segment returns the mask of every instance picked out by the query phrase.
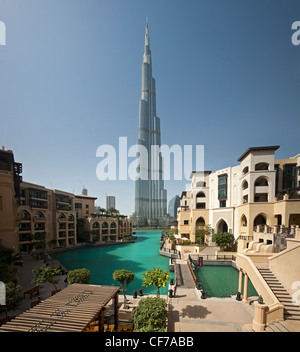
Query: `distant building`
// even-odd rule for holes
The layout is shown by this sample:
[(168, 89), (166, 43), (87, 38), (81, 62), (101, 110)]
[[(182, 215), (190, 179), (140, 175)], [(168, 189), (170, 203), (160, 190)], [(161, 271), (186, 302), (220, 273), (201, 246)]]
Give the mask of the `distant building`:
[(88, 191), (84, 186), (82, 190), (82, 195), (83, 195), (87, 196), (88, 195)]
[(116, 201), (114, 196), (106, 196), (106, 209), (115, 208), (116, 208)]
[(172, 198), (169, 202), (168, 209), (168, 214), (172, 217), (176, 219), (177, 217), (177, 208), (180, 207), (180, 198), (177, 194), (176, 196)]

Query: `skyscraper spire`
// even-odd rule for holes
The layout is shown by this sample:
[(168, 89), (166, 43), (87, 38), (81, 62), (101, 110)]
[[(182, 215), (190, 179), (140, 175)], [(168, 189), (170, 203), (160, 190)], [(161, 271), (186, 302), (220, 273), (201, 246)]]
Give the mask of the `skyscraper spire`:
[(146, 49), (148, 46), (149, 50), (151, 56), (150, 45), (149, 31), (148, 22), (148, 18), (146, 18), (146, 22), (145, 37), (145, 52), (146, 54)]

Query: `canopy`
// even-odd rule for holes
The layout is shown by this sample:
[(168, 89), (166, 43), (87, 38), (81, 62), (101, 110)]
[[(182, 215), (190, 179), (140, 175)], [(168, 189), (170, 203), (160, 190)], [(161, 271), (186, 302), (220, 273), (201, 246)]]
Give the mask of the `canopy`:
[(72, 284), (53, 296), (43, 301), (34, 307), (23, 313), (4, 325), (0, 326), (0, 332), (10, 331), (37, 332), (77, 332), (84, 331), (88, 326), (92, 322), (99, 318), (99, 330), (102, 331), (104, 309), (113, 297), (115, 300), (115, 309), (118, 309), (118, 297), (119, 287), (81, 284)]

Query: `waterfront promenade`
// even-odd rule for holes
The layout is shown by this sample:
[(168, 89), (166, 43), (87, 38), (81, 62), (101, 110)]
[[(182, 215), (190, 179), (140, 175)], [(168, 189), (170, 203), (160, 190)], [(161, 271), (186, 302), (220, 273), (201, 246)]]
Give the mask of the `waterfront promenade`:
[(169, 313), (168, 332), (239, 332), (248, 331), (248, 328), (251, 328), (254, 312), (254, 307), (243, 302), (235, 300), (235, 298), (213, 298), (201, 299), (201, 293), (194, 288), (178, 287), (177, 289), (175, 298), (169, 298)]
[(254, 314), (254, 307), (246, 303), (236, 300), (235, 297), (221, 298), (211, 298), (201, 299), (201, 292), (195, 288), (195, 284), (186, 260), (184, 259), (176, 259), (174, 264), (180, 272), (179, 284), (176, 288), (175, 293), (175, 298), (168, 298), (168, 308), (169, 312), (168, 327), (168, 332), (238, 332), (247, 331), (251, 327)]

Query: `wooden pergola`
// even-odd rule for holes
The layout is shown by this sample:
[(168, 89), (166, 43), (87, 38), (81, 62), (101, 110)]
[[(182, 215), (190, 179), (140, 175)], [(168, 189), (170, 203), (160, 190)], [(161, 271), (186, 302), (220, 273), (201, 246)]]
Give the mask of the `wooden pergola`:
[(104, 312), (109, 302), (113, 299), (113, 308), (115, 321), (113, 326), (116, 332), (118, 329), (118, 297), (119, 287), (81, 284), (72, 284), (53, 296), (43, 301), (34, 307), (23, 313), (4, 325), (0, 326), (0, 332), (81, 332), (89, 329), (91, 325), (97, 325), (97, 329), (100, 333), (104, 331)]

